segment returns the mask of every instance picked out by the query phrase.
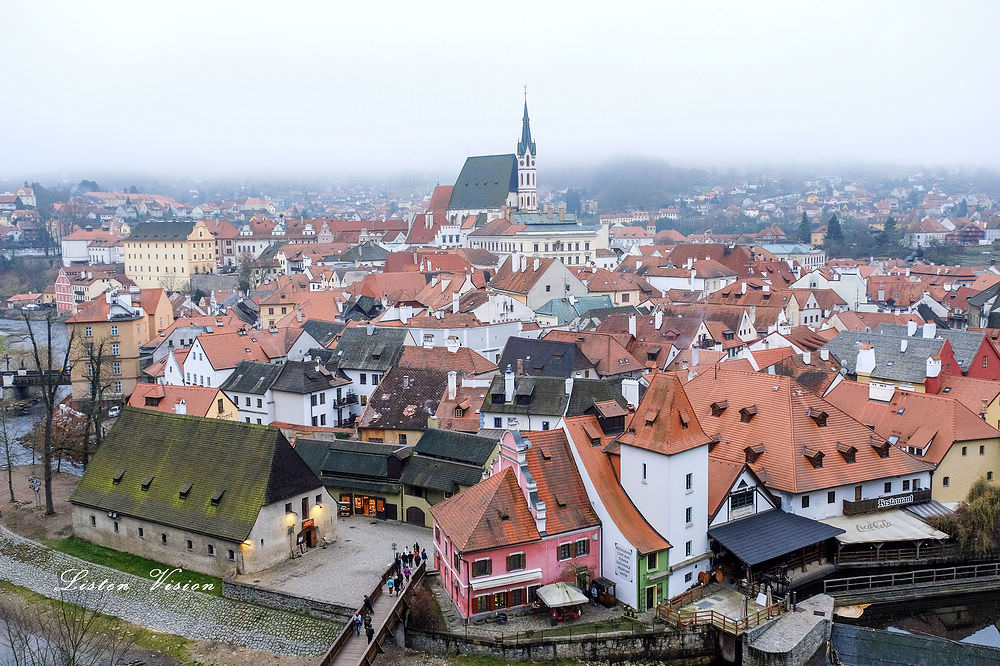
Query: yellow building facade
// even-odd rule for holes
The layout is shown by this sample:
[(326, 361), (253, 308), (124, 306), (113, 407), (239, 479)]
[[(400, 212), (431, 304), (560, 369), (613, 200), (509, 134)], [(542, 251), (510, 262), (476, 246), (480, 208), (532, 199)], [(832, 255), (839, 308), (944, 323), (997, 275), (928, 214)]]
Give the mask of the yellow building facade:
[[(79, 311), (66, 322), (73, 343), (70, 352), (72, 394), (74, 398), (85, 398), (90, 395), (92, 379), (96, 373), (100, 378), (101, 390), (106, 399), (126, 399), (133, 391), (141, 373), (139, 347), (151, 338), (146, 318), (140, 306), (132, 304), (132, 295), (109, 292), (100, 298), (82, 305)], [(99, 367), (94, 367), (99, 358)]]
[(994, 438), (960, 441), (955, 442), (936, 468), (932, 477), (932, 499), (944, 504), (961, 502), (965, 500), (972, 485), (980, 479), (984, 479), (989, 483), (1000, 483), (997, 475), (1000, 474), (1000, 437)]
[(215, 240), (202, 220), (174, 222), (152, 222), (134, 226), (132, 235), (124, 241), (125, 269), (126, 276), (139, 286), (145, 288), (161, 288), (171, 291), (181, 291), (189, 289), (192, 275), (213, 273), (216, 267)]

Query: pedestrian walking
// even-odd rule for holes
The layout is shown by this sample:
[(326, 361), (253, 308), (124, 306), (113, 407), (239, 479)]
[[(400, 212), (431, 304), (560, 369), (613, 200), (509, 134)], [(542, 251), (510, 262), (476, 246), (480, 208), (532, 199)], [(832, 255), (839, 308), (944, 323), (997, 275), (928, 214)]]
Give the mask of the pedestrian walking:
[(397, 576), (396, 581), (396, 595), (399, 596), (401, 589), (403, 585), (403, 581), (402, 576)]
[(391, 596), (393, 592), (394, 586), (394, 578), (390, 576), (387, 582), (388, 590), (388, 594)]
[(361, 633), (362, 623), (362, 619), (360, 613), (356, 612), (353, 620), (356, 631), (356, 636), (360, 637)]
[(369, 645), (373, 640), (375, 632), (371, 624), (368, 624), (365, 629)]
[(373, 605), (369, 596), (364, 594), (364, 600), (363, 605), (365, 609), (369, 615), (373, 613)]
[(428, 558), (427, 554), (426, 549), (425, 549), (421, 551), (421, 558), (423, 563), (426, 564), (426, 562)]
[(415, 555), (421, 551), (420, 547), (418, 542), (415, 542), (413, 548), (413, 552)]
[(405, 567), (404, 570), (404, 575), (406, 583), (408, 584), (409, 582), (411, 572), (409, 567)]

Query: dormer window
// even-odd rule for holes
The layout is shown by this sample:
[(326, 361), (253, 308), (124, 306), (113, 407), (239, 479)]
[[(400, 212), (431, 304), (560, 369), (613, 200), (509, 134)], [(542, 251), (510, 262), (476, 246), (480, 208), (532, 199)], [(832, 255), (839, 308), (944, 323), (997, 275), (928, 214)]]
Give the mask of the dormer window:
[(814, 420), (818, 427), (826, 427), (828, 415), (826, 411), (818, 410), (812, 408), (808, 408), (807, 415)]
[(218, 506), (220, 503), (223, 496), (225, 492), (225, 489), (221, 489), (216, 491), (213, 495), (210, 500), (212, 506)]
[(823, 459), (824, 455), (822, 451), (806, 446), (803, 449), (803, 454), (809, 461), (813, 468), (823, 468)]
[(845, 444), (837, 440), (836, 445), (836, 449), (842, 456), (847, 463), (851, 464), (856, 462), (856, 458), (857, 448), (853, 446)]
[(719, 417), (728, 407), (728, 400), (723, 400), (711, 403), (712, 417)]
[(651, 409), (646, 411), (644, 419), (647, 426), (651, 426), (657, 418), (659, 414), (659, 410)]
[(149, 476), (144, 479), (141, 485), (141, 490), (148, 492), (151, 486), (151, 484), (155, 477), (153, 476)]
[(688, 413), (684, 410), (679, 410), (679, 418), (681, 425), (682, 429), (687, 429), (689, 424), (690, 418)]
[(465, 410), (462, 407), (458, 406), (455, 409), (455, 418), (463, 418), (465, 414)]
[(191, 483), (187, 483), (180, 489), (179, 494), (179, 498), (183, 500), (187, 498), (192, 488), (193, 484)]
[(876, 451), (878, 453), (879, 457), (884, 459), (889, 457), (889, 451), (891, 444), (887, 441), (880, 441), (870, 436), (870, 444)]
[(740, 418), (741, 422), (745, 423), (749, 423), (752, 419), (758, 412), (756, 404), (754, 404), (747, 407), (741, 408), (740, 413)]
[(115, 474), (112, 479), (113, 485), (119, 485), (123, 477), (125, 472), (123, 469), (119, 469)]
[(745, 459), (748, 464), (754, 464), (765, 451), (765, 445), (761, 443), (757, 445), (745, 447), (744, 451), (745, 455)]

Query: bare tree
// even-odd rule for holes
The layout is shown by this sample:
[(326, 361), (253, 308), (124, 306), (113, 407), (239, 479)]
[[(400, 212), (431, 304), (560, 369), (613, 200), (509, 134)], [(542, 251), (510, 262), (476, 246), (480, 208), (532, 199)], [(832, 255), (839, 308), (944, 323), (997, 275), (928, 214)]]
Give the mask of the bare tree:
[(87, 592), (92, 608), (71, 603), (72, 599), (60, 592), (60, 599), (49, 599), (47, 604), (29, 605), (14, 598), (0, 601), (0, 646), (7, 646), (12, 655), (3, 666), (121, 666), (132, 655), (134, 642), (126, 625), (111, 620), (100, 612), (107, 606), (102, 592), (98, 592), (96, 604), (92, 592)]
[[(54, 366), (52, 329), (56, 314), (53, 310), (49, 310), (44, 320), (46, 337), (44, 345), (40, 344), (27, 313), (22, 313), (26, 324), (36, 367), (39, 371), (39, 384), (42, 391), (42, 398), (45, 410), (43, 453), (45, 505), (45, 515), (55, 515), (52, 493), (52, 425), (57, 403), (57, 398), (62, 372), (68, 372), (70, 350), (73, 346), (74, 336), (70, 335), (61, 365)], [(58, 373), (46, 372), (58, 369)]]
[(108, 338), (104, 338), (99, 343), (85, 342), (76, 345), (77, 353), (72, 362), (86, 364), (88, 381), (88, 396), (83, 402), (83, 411), (86, 418), (81, 445), (80, 456), (81, 463), (85, 470), (88, 463), (91, 450), (90, 445), (92, 437), (95, 451), (103, 441), (106, 410), (105, 405), (106, 396), (112, 392), (113, 376), (113, 362), (117, 358), (112, 352), (111, 345), (113, 344)]
[(7, 419), (8, 411), (8, 404), (6, 400), (0, 400), (0, 443), (3, 447), (4, 461), (6, 469), (10, 499), (11, 504), (16, 502), (13, 481), (13, 440), (9, 432)]

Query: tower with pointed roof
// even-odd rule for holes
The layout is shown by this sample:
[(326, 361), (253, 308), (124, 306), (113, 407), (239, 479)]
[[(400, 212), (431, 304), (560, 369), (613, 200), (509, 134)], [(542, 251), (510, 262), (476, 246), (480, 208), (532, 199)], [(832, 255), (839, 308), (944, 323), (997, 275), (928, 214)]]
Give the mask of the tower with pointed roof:
[(534, 212), (538, 210), (537, 201), (535, 164), (536, 152), (536, 146), (531, 136), (529, 118), (525, 96), (521, 138), (517, 146), (518, 192), (518, 209), (523, 212)]

